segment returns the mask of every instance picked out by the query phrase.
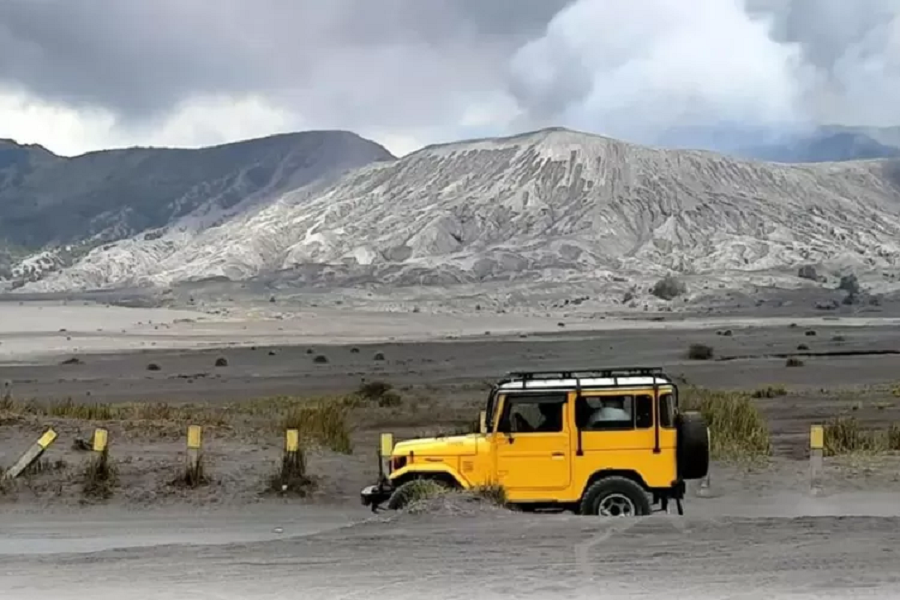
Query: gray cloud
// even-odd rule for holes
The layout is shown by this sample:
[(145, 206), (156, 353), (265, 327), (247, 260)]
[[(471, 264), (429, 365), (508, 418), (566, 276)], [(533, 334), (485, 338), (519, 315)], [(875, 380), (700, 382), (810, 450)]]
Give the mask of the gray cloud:
[(487, 3), (479, 0), (254, 0), (159, 0), (135, 2), (116, 0), (3, 0), (0, 4), (0, 80), (36, 96), (71, 105), (108, 108), (128, 120), (158, 115), (197, 94), (262, 94), (318, 120), (337, 116), (356, 124), (365, 118), (397, 126), (405, 119), (420, 123), (435, 117), (455, 94), (488, 89), (502, 74), (508, 56), (527, 36), (535, 35), (567, 0), (510, 0)]
[(206, 95), (258, 96), (318, 127), (342, 127), (450, 137), (472, 133), (458, 121), (469, 104), (502, 95), (511, 97), (523, 113), (517, 121), (498, 120), (480, 127), (488, 133), (559, 124), (652, 143), (676, 130), (705, 127), (762, 131), (822, 122), (892, 122), (900, 96), (900, 3), (895, 0), (665, 0), (324, 0), (154, 0), (150, 2), (111, 0), (0, 0), (0, 88), (20, 90), (33, 97), (77, 108), (102, 107), (118, 116), (122, 127), (146, 128), (194, 97)]
[(544, 33), (523, 46), (513, 60), (509, 88), (527, 113), (523, 123), (539, 124), (558, 122), (651, 143), (667, 137), (672, 128), (754, 132), (781, 131), (824, 123), (896, 125), (900, 92), (900, 3), (895, 0), (712, 0), (638, 0), (616, 3), (599, 0), (580, 0), (555, 16)]

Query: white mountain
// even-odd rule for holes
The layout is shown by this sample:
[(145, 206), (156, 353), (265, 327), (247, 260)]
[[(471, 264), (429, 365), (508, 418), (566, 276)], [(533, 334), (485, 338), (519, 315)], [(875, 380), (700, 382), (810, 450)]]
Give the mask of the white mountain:
[(325, 271), (340, 279), (363, 275), (389, 284), (470, 282), (487, 279), (532, 278), (543, 280), (599, 276), (614, 271), (658, 275), (672, 270), (699, 274), (777, 269), (801, 264), (850, 265), (860, 269), (894, 267), (900, 258), (900, 160), (881, 160), (791, 165), (739, 160), (709, 152), (656, 149), (562, 129), (550, 129), (517, 136), (432, 146), (399, 159), (379, 162), (352, 171), (321, 190), (303, 186), (218, 222), (188, 214), (151, 236), (143, 234), (95, 249), (72, 266), (21, 288), (26, 291), (84, 290), (128, 285), (159, 286), (211, 277), (242, 279), (315, 265), (333, 265)]

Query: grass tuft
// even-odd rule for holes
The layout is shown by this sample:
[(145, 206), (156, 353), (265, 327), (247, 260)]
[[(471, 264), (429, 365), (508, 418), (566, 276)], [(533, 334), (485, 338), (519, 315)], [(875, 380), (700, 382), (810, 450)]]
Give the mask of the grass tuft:
[(376, 403), (381, 407), (395, 407), (402, 404), (402, 399), (400, 395), (393, 390), (393, 386), (389, 383), (378, 380), (362, 383), (355, 393), (363, 400)]
[(893, 424), (884, 430), (865, 429), (855, 417), (849, 416), (841, 416), (832, 419), (824, 424), (823, 428), (824, 438), (824, 456), (834, 456), (852, 454), (868, 454), (900, 451), (900, 426)]
[(770, 456), (772, 450), (768, 428), (766, 423), (749, 393), (711, 390), (691, 386), (682, 392), (681, 405), (682, 410), (694, 410), (700, 412), (710, 428), (711, 440), (711, 453), (713, 459), (737, 460), (753, 459)]
[(498, 483), (489, 483), (476, 486), (471, 489), (471, 494), (476, 498), (487, 502), (494, 505), (503, 507), (507, 505), (508, 501), (507, 493), (504, 487)]
[(690, 345), (687, 352), (687, 357), (692, 360), (708, 360), (712, 359), (714, 355), (714, 351), (712, 347), (704, 344), (695, 343)]
[(787, 389), (783, 386), (768, 386), (763, 388), (759, 388), (751, 394), (753, 398), (773, 398), (786, 396), (788, 393)]
[(282, 425), (282, 430), (289, 429), (297, 429), (301, 440), (305, 443), (315, 443), (328, 448), (332, 451), (347, 454), (352, 454), (352, 445), (350, 439), (348, 421), (348, 407), (346, 403), (332, 400), (293, 407), (285, 415)]

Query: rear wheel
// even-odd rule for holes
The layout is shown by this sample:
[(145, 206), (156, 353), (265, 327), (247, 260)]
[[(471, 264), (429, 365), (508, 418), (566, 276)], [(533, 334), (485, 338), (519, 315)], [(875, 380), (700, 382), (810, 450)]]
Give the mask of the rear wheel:
[(583, 497), (579, 512), (584, 515), (593, 515), (607, 517), (629, 517), (644, 516), (651, 513), (651, 507), (649, 499), (643, 488), (631, 479), (615, 476), (601, 479), (590, 486)]

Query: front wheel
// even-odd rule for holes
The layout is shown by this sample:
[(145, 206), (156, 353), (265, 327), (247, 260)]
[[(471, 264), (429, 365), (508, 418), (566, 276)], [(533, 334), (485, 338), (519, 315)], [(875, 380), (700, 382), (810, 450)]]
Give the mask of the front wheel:
[(612, 476), (600, 480), (592, 484), (584, 495), (579, 511), (583, 515), (594, 515), (606, 517), (631, 517), (648, 515), (652, 512), (649, 499), (643, 488), (635, 482), (624, 477)]
[(397, 487), (388, 500), (388, 510), (401, 510), (407, 508), (411, 503), (439, 496), (449, 490), (450, 486), (440, 480), (429, 478), (417, 478), (408, 481)]

